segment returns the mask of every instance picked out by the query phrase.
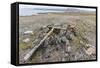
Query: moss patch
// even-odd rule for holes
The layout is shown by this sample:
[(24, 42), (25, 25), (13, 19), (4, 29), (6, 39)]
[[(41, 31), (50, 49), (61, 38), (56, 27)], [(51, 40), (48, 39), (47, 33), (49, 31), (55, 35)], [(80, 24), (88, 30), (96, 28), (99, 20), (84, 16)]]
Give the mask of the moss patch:
[(31, 49), (32, 47), (32, 43), (25, 43), (21, 41), (19, 44), (19, 49), (20, 51), (23, 50)]

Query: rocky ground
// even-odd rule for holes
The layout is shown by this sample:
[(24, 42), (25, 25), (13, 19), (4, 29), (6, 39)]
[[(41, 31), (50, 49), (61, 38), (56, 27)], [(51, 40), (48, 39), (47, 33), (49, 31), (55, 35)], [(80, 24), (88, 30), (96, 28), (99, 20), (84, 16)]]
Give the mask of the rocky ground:
[[(19, 62), (23, 64), (24, 63), (35, 63), (52, 62), (70, 61), (85, 60), (92, 60), (96, 59), (96, 35), (95, 37), (96, 31), (96, 25), (95, 16), (94, 12), (93, 14), (86, 13), (86, 14), (81, 13), (73, 14), (64, 13), (56, 14), (50, 13), (48, 14), (41, 14), (36, 16), (32, 15), (34, 16), (19, 17), (19, 33)], [(55, 29), (46, 39), (36, 51), (27, 62), (24, 62), (23, 57), (35, 46), (39, 44), (39, 43), (43, 38), (43, 37), (52, 29), (47, 27), (56, 27), (65, 28), (65, 30), (61, 29)]]

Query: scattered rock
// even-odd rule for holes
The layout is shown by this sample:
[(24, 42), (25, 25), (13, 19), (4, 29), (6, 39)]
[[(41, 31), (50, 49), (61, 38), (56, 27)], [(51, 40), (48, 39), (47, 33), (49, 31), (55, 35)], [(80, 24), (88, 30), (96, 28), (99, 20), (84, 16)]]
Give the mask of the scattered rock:
[(68, 53), (65, 53), (65, 57), (69, 56)]
[(75, 36), (72, 34), (69, 35), (72, 40), (73, 40)]
[(33, 31), (32, 31), (28, 30), (30, 31), (25, 31), (24, 34), (28, 34), (33, 35), (34, 34)]
[[(69, 61), (73, 60), (72, 61), (76, 60), (80, 60), (81, 59), (85, 60), (87, 56), (89, 56), (93, 54), (94, 56), (95, 52), (95, 49), (97, 49), (90, 44), (85, 44), (87, 43), (83, 41), (85, 40), (86, 42), (86, 39), (82, 40), (84, 39), (80, 39), (80, 37), (79, 33), (75, 30), (75, 26), (70, 26), (66, 29), (68, 30), (60, 30), (60, 32), (58, 31), (57, 33), (57, 28), (54, 32), (53, 30), (52, 36), (51, 34), (47, 39), (46, 37), (46, 40), (42, 43), (40, 48), (43, 49), (43, 52), (40, 53), (44, 55), (40, 55), (42, 56), (42, 58), (38, 58), (42, 60), (42, 62), (48, 62), (63, 61)], [(35, 45), (39, 44), (40, 41), (44, 38), (47, 33), (48, 32), (50, 31), (49, 27), (53, 28), (52, 27), (52, 25), (48, 25), (50, 26), (45, 26), (41, 28), (38, 32), (37, 36), (33, 43)], [(30, 36), (28, 35), (33, 35), (33, 31), (25, 31), (24, 34)], [(22, 41), (26, 43), (27, 43), (29, 42), (31, 38), (29, 37), (25, 37), (27, 38)], [(87, 47), (84, 47), (85, 45)], [(58, 26), (57, 24), (56, 27)], [(82, 46), (83, 44), (84, 46)]]
[(31, 39), (27, 38), (23, 40), (24, 43), (28, 43), (30, 40)]
[(86, 44), (87, 47), (92, 47), (92, 45), (90, 44)]
[(86, 54), (90, 55), (95, 54), (96, 50), (95, 49), (97, 48), (93, 47), (90, 47), (86, 50)]
[(45, 56), (45, 58), (49, 58), (51, 56), (49, 55), (47, 56)]
[(66, 37), (63, 36), (61, 39), (62, 42), (66, 43), (67, 40)]
[(66, 61), (66, 59), (64, 58), (62, 58), (62, 61)]
[(84, 45), (84, 43), (81, 39), (80, 42), (80, 44)]
[(70, 43), (69, 40), (66, 40), (66, 44), (67, 46), (71, 44)]
[(67, 49), (68, 52), (72, 51), (71, 50), (71, 46), (68, 46)]

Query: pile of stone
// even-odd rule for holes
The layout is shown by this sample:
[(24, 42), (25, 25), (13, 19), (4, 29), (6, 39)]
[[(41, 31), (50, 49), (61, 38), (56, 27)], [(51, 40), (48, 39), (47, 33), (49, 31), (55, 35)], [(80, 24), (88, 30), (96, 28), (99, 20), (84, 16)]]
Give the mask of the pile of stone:
[[(61, 29), (55, 29), (55, 31), (43, 42), (42, 47), (46, 48), (45, 49), (45, 50), (42, 57), (42, 61), (47, 62), (63, 61), (71, 61), (82, 60), (86, 60), (90, 59), (95, 58), (95, 53), (96, 55), (95, 50), (95, 46), (87, 46), (90, 45), (90, 44), (82, 40), (80, 34), (76, 28), (76, 27), (72, 25), (68, 25), (65, 30)], [(90, 56), (93, 55), (92, 57)], [(52, 27), (54, 27), (53, 25)], [(58, 25), (57, 27), (59, 27)], [(49, 32), (48, 30), (47, 32)], [(84, 38), (83, 36), (82, 38)], [(45, 34), (45, 31), (44, 32)], [(53, 54), (54, 53), (56, 54)]]
[[(49, 26), (42, 27), (40, 28), (38, 34), (36, 35), (38, 35), (36, 40), (33, 41), (33, 43), (36, 43), (35, 46), (39, 44), (39, 43), (45, 36), (53, 27), (56, 27), (53, 31), (45, 40), (41, 45), (41, 48), (45, 49), (44, 50), (42, 54), (40, 60), (41, 58), (41, 62), (49, 62), (68, 61), (84, 60), (92, 59), (95, 58), (96, 51), (94, 50), (96, 49), (95, 46), (93, 46), (87, 42), (83, 41), (83, 38), (85, 37), (80, 36), (80, 34), (77, 28), (73, 25), (67, 25), (67, 27), (63, 27), (63, 25), (47, 25)], [(23, 34), (33, 34), (33, 32), (31, 31), (27, 31)], [(25, 42), (29, 41), (28, 37), (27, 39), (23, 40)]]

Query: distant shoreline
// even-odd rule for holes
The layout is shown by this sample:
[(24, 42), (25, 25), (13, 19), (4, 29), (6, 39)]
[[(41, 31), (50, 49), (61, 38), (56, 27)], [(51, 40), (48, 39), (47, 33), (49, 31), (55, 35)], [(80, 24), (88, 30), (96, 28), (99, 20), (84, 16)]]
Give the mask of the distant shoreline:
[(94, 12), (46, 12), (44, 13), (33, 13), (30, 15), (19, 15), (20, 17), (24, 17), (28, 16), (26, 17), (31, 16), (35, 16), (48, 14), (65, 14), (70, 15), (68, 14), (72, 15), (74, 14), (75, 15), (79, 15), (80, 14), (87, 15), (85, 14), (90, 15), (92, 14), (93, 15), (97, 14)]

